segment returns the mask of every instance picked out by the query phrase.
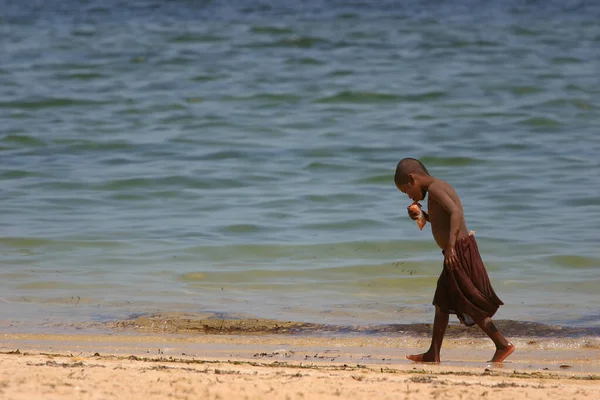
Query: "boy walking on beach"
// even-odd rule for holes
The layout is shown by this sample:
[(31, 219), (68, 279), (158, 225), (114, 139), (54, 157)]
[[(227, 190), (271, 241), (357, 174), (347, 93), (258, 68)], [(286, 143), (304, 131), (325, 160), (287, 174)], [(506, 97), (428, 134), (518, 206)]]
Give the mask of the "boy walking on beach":
[[(496, 346), (496, 352), (490, 361), (501, 362), (514, 352), (515, 346), (508, 342), (490, 319), (503, 303), (497, 296), (492, 287), (486, 270), (480, 256), (474, 236), (467, 231), (460, 199), (451, 185), (430, 175), (424, 165), (418, 160), (411, 158), (404, 158), (398, 163), (394, 179), (397, 188), (416, 202), (422, 201), (428, 193), (428, 212), (423, 212), (426, 220), (430, 222), (433, 236), (444, 255), (444, 268), (438, 280), (433, 302), (435, 309), (435, 315), (431, 345), (428, 351), (422, 354), (406, 356), (408, 359), (418, 362), (440, 362), (440, 350), (449, 319), (449, 314), (456, 314), (463, 325), (470, 326), (476, 324), (489, 336)], [(414, 221), (420, 214), (409, 208), (409, 215)]]

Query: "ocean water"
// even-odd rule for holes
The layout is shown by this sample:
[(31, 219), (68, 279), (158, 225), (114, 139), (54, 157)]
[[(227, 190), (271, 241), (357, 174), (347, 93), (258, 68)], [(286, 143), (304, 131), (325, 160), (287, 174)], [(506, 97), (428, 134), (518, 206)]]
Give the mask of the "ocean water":
[(600, 24), (600, 5), (591, 1), (509, 1), (489, 3), (476, 1), (343, 2), (339, 1), (100, 1), (22, 2), (2, 0), (0, 10), (0, 319), (5, 327), (18, 323), (38, 330), (50, 323), (109, 321), (155, 312), (211, 313), (233, 317), (265, 318), (321, 324), (362, 325), (429, 323), (433, 316), (432, 297), (443, 259), (428, 226), (421, 232), (405, 213), (410, 201), (392, 184), (396, 163), (405, 156), (421, 158), (432, 174), (454, 185), (463, 202), (468, 228), (474, 230), (493, 285), (504, 304), (496, 318), (573, 327), (600, 327)]

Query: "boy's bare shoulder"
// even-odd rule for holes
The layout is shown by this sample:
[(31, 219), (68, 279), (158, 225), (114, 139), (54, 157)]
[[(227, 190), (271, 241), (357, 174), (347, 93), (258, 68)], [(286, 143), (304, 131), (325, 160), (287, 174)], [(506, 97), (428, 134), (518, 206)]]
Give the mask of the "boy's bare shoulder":
[(445, 181), (439, 179), (435, 179), (435, 181), (431, 183), (429, 187), (430, 199), (436, 203), (440, 204), (445, 208), (455, 207), (456, 206), (462, 209), (461, 201), (458, 195), (452, 185)]
[(445, 181), (437, 178), (435, 178), (435, 179), (431, 184), (429, 188), (429, 191), (438, 192), (445, 192), (449, 194), (454, 194), (456, 193), (452, 185)]

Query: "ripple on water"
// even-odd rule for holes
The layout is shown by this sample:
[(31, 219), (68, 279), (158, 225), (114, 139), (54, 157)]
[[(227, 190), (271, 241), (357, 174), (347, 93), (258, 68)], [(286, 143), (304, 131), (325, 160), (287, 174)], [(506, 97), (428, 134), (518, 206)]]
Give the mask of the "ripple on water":
[(550, 263), (569, 269), (583, 269), (596, 268), (600, 267), (600, 259), (592, 257), (588, 257), (577, 255), (571, 254), (573, 255), (557, 255), (551, 256), (547, 258)]
[(250, 28), (251, 33), (270, 35), (286, 35), (293, 34), (294, 30), (290, 28), (285, 27), (271, 26), (263, 26), (255, 25)]
[(563, 124), (558, 120), (546, 117), (530, 117), (519, 121), (520, 124), (529, 126), (533, 127), (546, 128), (558, 127)]
[(251, 47), (264, 47), (266, 48), (271, 47), (292, 48), (296, 48), (309, 49), (317, 46), (321, 46), (329, 44), (329, 41), (320, 37), (303, 36), (294, 37), (285, 39), (275, 40), (275, 41), (251, 45)]
[(66, 98), (48, 98), (28, 101), (19, 100), (7, 102), (0, 102), (0, 108), (8, 108), (30, 110), (34, 110), (50, 108), (83, 107), (95, 106), (96, 107), (111, 104), (110, 102), (106, 101), (84, 99)]
[(342, 91), (334, 95), (320, 98), (315, 101), (318, 103), (367, 103), (365, 104), (374, 103), (419, 102), (425, 102), (439, 99), (445, 96), (447, 93), (440, 91), (436, 91), (414, 94), (405, 94), (403, 95), (377, 92)]
[(0, 139), (0, 142), (7, 144), (11, 146), (11, 148), (45, 147), (46, 146), (46, 142), (40, 139), (30, 135), (20, 134), (9, 134)]
[(183, 33), (185, 34), (180, 34), (169, 38), (168, 41), (175, 44), (180, 43), (207, 43), (224, 42), (228, 40), (228, 38), (223, 36), (211, 35), (203, 34)]
[(471, 157), (453, 157), (431, 156), (420, 157), (421, 162), (427, 167), (431, 166), (434, 167), (462, 167), (480, 165), (487, 163), (482, 159)]

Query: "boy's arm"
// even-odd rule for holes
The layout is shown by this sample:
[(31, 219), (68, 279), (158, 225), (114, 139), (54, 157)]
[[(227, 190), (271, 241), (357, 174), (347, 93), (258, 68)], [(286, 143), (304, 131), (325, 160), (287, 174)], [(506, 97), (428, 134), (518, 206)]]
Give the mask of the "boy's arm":
[(451, 198), (447, 191), (443, 186), (431, 185), (429, 189), (429, 193), (433, 200), (443, 208), (449, 215), (450, 225), (447, 247), (444, 252), (445, 256), (445, 261), (450, 267), (454, 267), (458, 266), (458, 260), (454, 248), (461, 229), (463, 214), (462, 208)]

